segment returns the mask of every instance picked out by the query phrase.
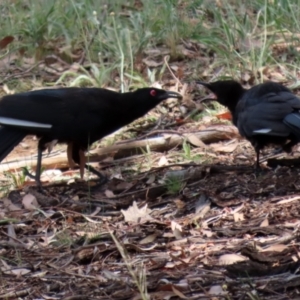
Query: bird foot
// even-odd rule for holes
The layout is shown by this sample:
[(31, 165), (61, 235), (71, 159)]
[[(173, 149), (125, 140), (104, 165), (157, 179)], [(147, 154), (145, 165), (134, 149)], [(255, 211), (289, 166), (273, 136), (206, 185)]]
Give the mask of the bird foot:
[(25, 177), (26, 176), (27, 176), (33, 179), (37, 179), (36, 178), (33, 174), (31, 174), (25, 166), (24, 168), (23, 166), (22, 171)]
[(105, 184), (108, 180), (108, 178), (91, 166), (86, 164), (85, 167), (88, 170), (92, 173), (98, 176), (100, 178), (96, 181), (98, 181), (97, 186), (99, 186)]
[(37, 176), (30, 173), (26, 167), (23, 167), (22, 169), (24, 176), (28, 176), (30, 178), (35, 180), (38, 188), (38, 191), (42, 191), (42, 185), (40, 180)]
[(257, 168), (256, 166), (255, 168), (255, 175), (258, 176), (262, 174), (262, 170), (261, 167)]

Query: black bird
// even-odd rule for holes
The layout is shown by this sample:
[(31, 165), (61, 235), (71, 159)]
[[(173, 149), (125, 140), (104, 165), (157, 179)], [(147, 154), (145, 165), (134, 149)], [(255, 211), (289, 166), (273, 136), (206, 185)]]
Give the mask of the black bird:
[(233, 124), (237, 127), (241, 135), (250, 141), (256, 152), (256, 169), (259, 170), (259, 151), (269, 144), (275, 144), (280, 145), (285, 152), (291, 152), (293, 146), (297, 144), (300, 140), (300, 99), (293, 94), (289, 89), (275, 82), (268, 82), (254, 86), (248, 90), (243, 88), (241, 84), (236, 81), (230, 80), (218, 81), (212, 83), (208, 83), (197, 81), (197, 83), (204, 86), (214, 93), (219, 103), (227, 107), (231, 111)]
[(40, 187), (40, 181), (42, 152), (56, 143), (67, 143), (68, 160), (70, 167), (74, 167), (75, 163), (80, 165), (80, 176), (83, 177), (85, 168), (89, 169), (103, 179), (101, 173), (87, 165), (84, 153), (92, 143), (119, 129), (145, 114), (166, 98), (182, 98), (181, 94), (154, 88), (142, 88), (133, 92), (121, 93), (99, 88), (61, 88), (57, 89), (46, 89), (4, 96), (0, 101), (0, 160), (1, 162), (26, 135), (35, 135), (39, 138), (36, 176), (31, 175)]

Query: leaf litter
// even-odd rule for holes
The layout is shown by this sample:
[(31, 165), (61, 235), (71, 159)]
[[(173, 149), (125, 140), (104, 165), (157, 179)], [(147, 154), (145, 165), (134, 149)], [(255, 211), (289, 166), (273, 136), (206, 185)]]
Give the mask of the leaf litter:
[[(66, 297), (70, 292), (64, 287), (67, 281), (73, 295), (102, 299), (134, 299), (136, 292), (136, 284), (121, 257), (112, 235), (117, 239), (126, 253), (130, 264), (141, 263), (146, 275), (148, 294), (155, 299), (209, 299), (213, 296), (238, 298), (246, 293), (256, 293), (265, 299), (283, 299), (286, 294), (293, 295), (300, 283), (298, 242), (300, 182), (298, 168), (279, 167), (271, 169), (264, 165), (262, 174), (256, 176), (253, 170), (254, 154), (251, 150), (247, 161), (242, 164), (239, 157), (246, 141), (237, 141), (216, 143), (219, 147), (207, 145), (216, 155), (213, 163), (196, 165), (192, 170), (200, 168), (196, 177), (190, 177), (180, 192), (171, 195), (161, 181), (171, 170), (187, 172), (191, 167), (183, 161), (182, 166), (173, 167), (169, 164), (161, 164), (162, 159), (170, 162), (173, 152), (165, 153), (150, 169), (137, 175), (128, 177), (123, 172), (118, 184), (98, 188), (93, 186), (89, 189), (85, 183), (75, 181), (67, 185), (53, 182), (45, 186), (45, 193), (41, 194), (30, 186), (9, 193), (8, 197), (0, 200), (0, 211), (8, 222), (2, 224), (1, 235), (1, 269), (4, 275), (1, 297), (8, 298), (18, 294), (24, 299), (40, 294), (46, 297)], [(223, 151), (231, 158), (219, 163)], [(200, 142), (198, 147), (194, 146), (194, 152), (203, 151)], [(133, 272), (140, 272), (139, 267), (133, 267)]]
[[(160, 106), (167, 114), (167, 120), (155, 125), (137, 120), (131, 130), (137, 132), (138, 137), (156, 135), (171, 129), (179, 134), (187, 133), (186, 139), (191, 148), (183, 153), (181, 144), (166, 151), (154, 151), (145, 155), (118, 157), (115, 153), (103, 165), (103, 169), (108, 169), (112, 178), (106, 186), (99, 187), (74, 180), (62, 183), (58, 181), (75, 175), (51, 171), (45, 172), (44, 176), (46, 183), (43, 195), (30, 184), (10, 192), (7, 197), (0, 200), (0, 244), (2, 281), (0, 291), (0, 299), (139, 299), (137, 284), (132, 272), (137, 275), (144, 274), (147, 293), (153, 299), (279, 299), (296, 299), (299, 294), (300, 278), (299, 235), (300, 213), (300, 187), (299, 170), (294, 166), (277, 166), (272, 169), (263, 162), (263, 172), (257, 176), (253, 170), (255, 155), (250, 144), (239, 138), (216, 139), (208, 143), (192, 132), (212, 126), (223, 126), (224, 130), (230, 117), (226, 112), (212, 116), (205, 116), (198, 123), (188, 115), (195, 109), (199, 112), (207, 109), (198, 103), (199, 92), (179, 82), (194, 72), (185, 61), (172, 62), (163, 82), (176, 90), (181, 87), (186, 97), (180, 107), (171, 101)], [(13, 78), (38, 74), (47, 80), (56, 81), (66, 69), (80, 71), (79, 65), (66, 63), (59, 57), (49, 56), (37, 63), (28, 60), (21, 70), (11, 70), (4, 78), (3, 82)], [(199, 43), (183, 41), (176, 51), (188, 60), (197, 60), (203, 63), (203, 78), (214, 72), (207, 57), (202, 55), (205, 47)], [(158, 68), (166, 63), (170, 51), (158, 47), (144, 52), (141, 65), (151, 68)], [(282, 82), (286, 80), (283, 71), (278, 68), (263, 67), (260, 71), (264, 78)], [(174, 194), (164, 182), (169, 173), (179, 176), (184, 182)], [(18, 146), (14, 155), (34, 150), (36, 143), (30, 136), (24, 140), (26, 147)], [(247, 70), (241, 76), (248, 86), (253, 83), (254, 74)], [(3, 49), (13, 42), (12, 37), (4, 37), (0, 42)], [(289, 45), (274, 44), (273, 51), (281, 51)], [(157, 108), (151, 112), (152, 116), (159, 116), (162, 112)], [(264, 156), (272, 155), (272, 149), (266, 149)], [(1, 64), (9, 65), (10, 61), (2, 60)], [(124, 250), (126, 260), (121, 252), (119, 247)], [(247, 47), (248, 42), (244, 41), (242, 47)], [(126, 131), (121, 137), (126, 141)], [(300, 154), (297, 148), (293, 156)], [(79, 53), (77, 61), (83, 56)]]

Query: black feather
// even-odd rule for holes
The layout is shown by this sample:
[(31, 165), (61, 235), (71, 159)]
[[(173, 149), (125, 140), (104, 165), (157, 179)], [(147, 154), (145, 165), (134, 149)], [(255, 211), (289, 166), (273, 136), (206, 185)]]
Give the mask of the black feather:
[(14, 147), (18, 145), (23, 139), (27, 134), (25, 132), (15, 128), (5, 127), (1, 127), (0, 130), (0, 163), (14, 148)]

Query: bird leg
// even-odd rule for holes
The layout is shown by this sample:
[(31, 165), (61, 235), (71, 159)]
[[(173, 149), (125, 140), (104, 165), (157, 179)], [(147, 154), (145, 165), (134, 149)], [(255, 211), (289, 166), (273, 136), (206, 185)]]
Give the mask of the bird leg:
[(86, 163), (87, 161), (85, 154), (85, 151), (80, 148), (81, 147), (76, 144), (72, 144), (74, 145), (70, 145), (70, 150), (72, 149), (72, 161), (79, 165), (80, 171), (80, 175), (81, 179), (83, 179), (84, 173), (84, 169), (86, 169), (99, 177), (100, 181), (99, 180), (99, 184), (102, 184), (106, 182), (107, 180), (107, 178), (101, 173), (96, 170), (91, 166)]
[(260, 153), (258, 152), (260, 152), (258, 148), (256, 151), (256, 170), (259, 170), (260, 168), (259, 161), (259, 157)]
[(80, 174), (80, 178), (83, 179), (85, 166), (86, 164), (86, 158), (83, 150), (80, 149), (79, 152), (79, 160)]
[(86, 163), (86, 157), (83, 150), (79, 150), (80, 164), (80, 175), (82, 180), (83, 178), (84, 172), (84, 168), (91, 172), (99, 177), (99, 184), (104, 184), (107, 180), (106, 176), (105, 176), (100, 172), (96, 170), (96, 169), (91, 166), (87, 164)]
[(84, 167), (86, 168), (86, 169), (99, 177), (99, 184), (103, 184), (107, 182), (107, 177), (105, 176), (100, 172), (96, 170), (96, 169), (91, 166), (87, 164), (86, 163)]
[(48, 150), (48, 155), (51, 153), (55, 145), (57, 144), (58, 140), (56, 139), (57, 140), (53, 140), (50, 142), (45, 144), (45, 146)]
[(29, 177), (35, 180), (37, 184), (39, 190), (41, 190), (42, 187), (40, 179), (41, 174), (41, 170), (42, 152), (43, 151), (39, 146), (38, 149), (38, 155), (37, 159), (36, 174), (34, 175), (29, 172), (26, 168), (23, 169), (24, 175)]
[(257, 142), (259, 141), (254, 140), (250, 140), (250, 141), (252, 145), (255, 150), (256, 154), (256, 162), (255, 167), (256, 165), (255, 170), (255, 171), (258, 176), (259, 171), (261, 170), (259, 162), (260, 152), (260, 151), (262, 148), (261, 143)]
[(67, 157), (69, 168), (73, 169), (75, 168), (75, 164), (73, 159), (72, 157), (73, 147), (73, 143), (68, 143), (67, 148)]

